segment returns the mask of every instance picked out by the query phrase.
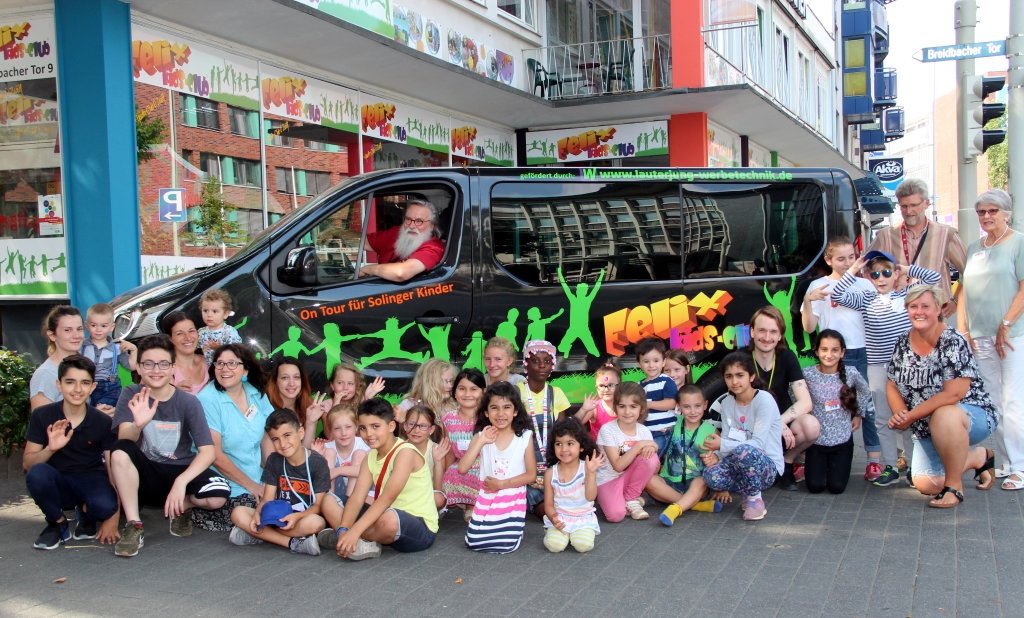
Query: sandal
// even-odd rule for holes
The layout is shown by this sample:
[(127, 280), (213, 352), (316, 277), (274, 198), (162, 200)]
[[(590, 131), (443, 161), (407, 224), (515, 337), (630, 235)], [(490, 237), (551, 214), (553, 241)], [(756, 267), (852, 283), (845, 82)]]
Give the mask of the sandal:
[[(964, 497), (961, 491), (949, 486), (945, 486), (928, 504), (929, 507), (943, 509), (947, 509), (954, 508), (964, 501)], [(956, 497), (958, 501), (953, 503), (942, 502), (947, 493), (951, 493)]]
[(990, 489), (994, 483), (995, 479), (994, 466), (994, 452), (990, 449), (986, 449), (987, 458), (983, 465), (975, 470), (975, 480), (978, 482), (977, 489), (982, 491)]
[(1015, 471), (1005, 478), (1001, 485), (1001, 489), (1012, 491), (1024, 489), (1024, 473), (1017, 471)]

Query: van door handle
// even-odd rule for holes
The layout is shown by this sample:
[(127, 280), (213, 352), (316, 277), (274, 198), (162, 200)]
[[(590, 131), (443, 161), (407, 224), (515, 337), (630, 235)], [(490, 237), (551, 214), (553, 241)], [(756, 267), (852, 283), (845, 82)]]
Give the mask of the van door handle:
[(415, 317), (415, 322), (420, 324), (433, 326), (447, 324), (455, 324), (459, 322), (458, 316), (421, 316), (416, 318)]

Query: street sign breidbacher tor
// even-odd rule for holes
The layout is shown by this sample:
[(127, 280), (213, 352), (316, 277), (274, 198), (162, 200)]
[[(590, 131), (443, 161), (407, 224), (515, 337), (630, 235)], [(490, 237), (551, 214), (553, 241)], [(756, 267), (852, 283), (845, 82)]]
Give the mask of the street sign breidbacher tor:
[(980, 42), (925, 48), (921, 49), (921, 57), (915, 58), (922, 62), (933, 62), (953, 60), (964, 60), (984, 57), (1005, 55), (1005, 39), (996, 41)]

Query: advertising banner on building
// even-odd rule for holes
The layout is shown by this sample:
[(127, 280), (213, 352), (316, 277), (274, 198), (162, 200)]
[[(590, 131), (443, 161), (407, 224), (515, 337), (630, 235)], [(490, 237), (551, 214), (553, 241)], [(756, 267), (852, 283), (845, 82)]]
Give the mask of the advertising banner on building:
[(389, 38), (394, 38), (394, 29), (391, 12), (391, 2), (382, 0), (372, 1), (332, 0), (296, 0), (300, 3), (347, 22)]
[(876, 174), (884, 189), (883, 194), (887, 197), (895, 200), (895, 190), (900, 183), (904, 180), (905, 176), (903, 161), (903, 157), (882, 157), (874, 158), (868, 157), (869, 171)]
[(501, 166), (514, 166), (516, 159), (516, 142), (514, 133), (466, 121), (456, 118), (451, 118), (451, 151), (453, 155)]
[(65, 239), (61, 237), (47, 238), (17, 239), (0, 239), (0, 297), (32, 297), (37, 298), (58, 297), (66, 297), (68, 293)]
[(261, 68), (261, 101), (264, 112), (306, 123), (312, 123), (353, 133), (358, 133), (360, 121), (358, 99), (358, 93), (354, 90), (331, 84), (316, 79), (295, 74), (264, 64)]
[(258, 110), (260, 92), (257, 61), (205, 46), (171, 34), (159, 32), (140, 25), (132, 24), (132, 57), (134, 78), (139, 82), (225, 103), (248, 110)]
[(708, 25), (717, 26), (743, 22), (757, 21), (757, 4), (755, 0), (711, 0), (708, 4)]
[(56, 77), (57, 66), (55, 34), (55, 23), (52, 17), (38, 17), (30, 20), (22, 19), (15, 19), (0, 22), (0, 82), (16, 81)]
[(528, 165), (579, 162), (664, 155), (668, 154), (668, 139), (667, 121), (652, 121), (654, 122), (613, 124), (590, 127), (531, 132), (526, 134), (526, 160)]
[(450, 147), (449, 117), (430, 112), (405, 103), (400, 103), (364, 94), (360, 98), (361, 124), (362, 135), (387, 141), (400, 143), (448, 155)]
[(709, 121), (707, 130), (708, 138), (707, 142), (708, 152), (708, 167), (718, 168), (729, 167), (739, 167), (741, 163), (740, 139), (738, 135)]

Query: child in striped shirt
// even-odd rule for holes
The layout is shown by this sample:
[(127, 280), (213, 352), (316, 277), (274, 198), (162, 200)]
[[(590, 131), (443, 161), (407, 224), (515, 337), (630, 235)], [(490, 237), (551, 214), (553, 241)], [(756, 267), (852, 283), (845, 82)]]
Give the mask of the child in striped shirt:
[(676, 402), (678, 391), (676, 384), (671, 378), (663, 373), (665, 362), (666, 346), (663, 340), (651, 337), (642, 339), (636, 344), (635, 351), (638, 363), (646, 376), (640, 383), (646, 394), (647, 402), (647, 417), (644, 424), (651, 433), (657, 446), (657, 455), (660, 461), (664, 456), (669, 446), (676, 420)]
[[(892, 414), (886, 398), (887, 365), (891, 358), (896, 342), (911, 327), (904, 303), (904, 298), (909, 288), (896, 291), (895, 286), (902, 274), (930, 285), (937, 283), (941, 278), (938, 272), (915, 265), (896, 265), (896, 259), (882, 251), (872, 250), (856, 260), (842, 277), (832, 292), (831, 299), (841, 305), (861, 312), (864, 318), (865, 338), (868, 366), (868, 381), (875, 409), (875, 423), (881, 445), (881, 463), (885, 465), (882, 474), (872, 482), (879, 486), (889, 485), (898, 480), (896, 434), (887, 424)], [(856, 276), (865, 266), (875, 291), (855, 291)]]

